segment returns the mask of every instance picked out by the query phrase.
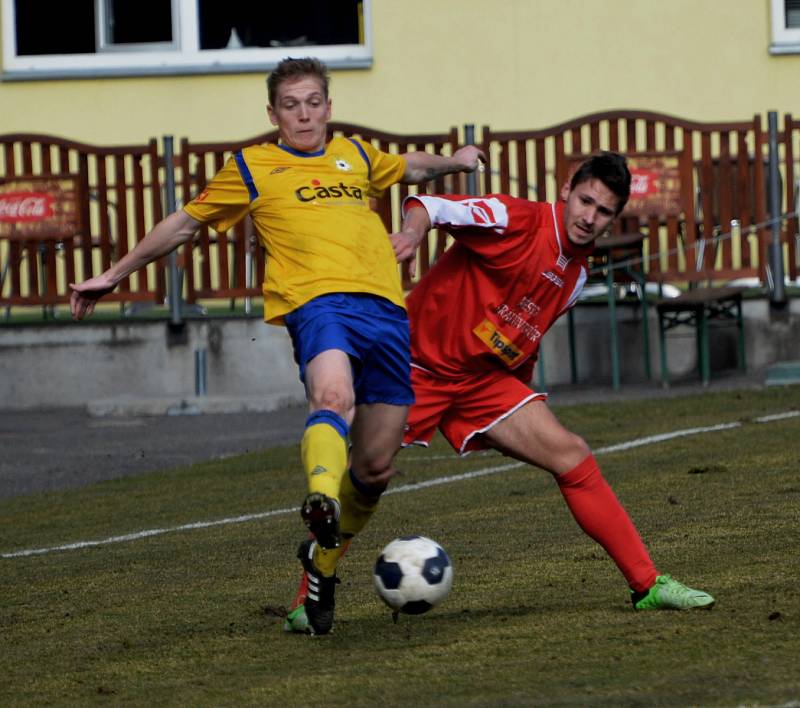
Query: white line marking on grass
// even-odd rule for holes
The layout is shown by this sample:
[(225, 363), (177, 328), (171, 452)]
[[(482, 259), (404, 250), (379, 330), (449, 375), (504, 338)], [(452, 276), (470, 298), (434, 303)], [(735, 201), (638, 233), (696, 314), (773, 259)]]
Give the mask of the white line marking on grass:
[[(286, 508), (208, 521), (195, 522), (178, 526), (145, 530), (129, 534), (114, 536), (99, 540), (83, 541), (56, 546), (33, 549), (27, 549), (0, 554), (0, 558), (13, 558), (47, 554), (59, 551), (66, 551), (136, 540), (169, 533), (240, 523), (297, 512), (300, 508)], [(680, 430), (662, 434), (654, 435), (596, 449), (593, 454), (599, 455), (628, 450), (633, 448), (688, 436), (737, 428), (742, 426), (741, 421)], [(417, 483), (398, 486), (388, 489), (386, 494), (405, 493), (440, 485), (491, 475), (525, 466), (524, 462), (515, 462), (432, 479)], [(767, 423), (794, 417), (800, 416), (800, 410), (763, 416), (753, 420), (758, 423)]]
[(393, 487), (386, 491), (385, 495), (396, 493), (403, 493), (464, 480), (490, 475), (524, 466), (528, 463), (521, 462), (515, 462), (507, 464), (476, 470), (460, 474), (437, 478), (421, 482)]
[(649, 436), (627, 442), (600, 448), (594, 451), (595, 455), (626, 450), (637, 447), (664, 441), (676, 438), (683, 437), (709, 432), (731, 429), (741, 427), (742, 422), (735, 422), (675, 431), (667, 433)]
[(754, 419), (755, 422), (760, 423), (766, 423), (800, 416), (800, 411), (790, 411), (788, 412), (764, 416)]
[(226, 518), (210, 521), (200, 521), (173, 527), (150, 529), (123, 535), (109, 537), (105, 539), (79, 542), (46, 548), (32, 549), (0, 554), (1, 558), (11, 558), (44, 554), (57, 551), (77, 550), (79, 549), (135, 540), (175, 532), (199, 529), (222, 525), (240, 523), (275, 516), (298, 512), (300, 507), (281, 509)]

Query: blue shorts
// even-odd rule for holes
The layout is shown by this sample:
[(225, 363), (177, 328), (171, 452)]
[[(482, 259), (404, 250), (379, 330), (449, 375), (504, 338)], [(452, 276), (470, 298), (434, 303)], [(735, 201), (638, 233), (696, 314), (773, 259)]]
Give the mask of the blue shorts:
[(300, 380), (305, 381), (305, 369), (308, 362), (321, 352), (333, 349), (344, 351), (349, 355), (353, 372), (356, 405), (382, 403), (396, 405), (410, 405), (415, 401), (410, 381), (409, 326), (406, 310), (381, 297), (359, 293), (333, 293), (317, 297), (285, 316), (285, 323), (292, 340), (295, 360), (300, 368)]

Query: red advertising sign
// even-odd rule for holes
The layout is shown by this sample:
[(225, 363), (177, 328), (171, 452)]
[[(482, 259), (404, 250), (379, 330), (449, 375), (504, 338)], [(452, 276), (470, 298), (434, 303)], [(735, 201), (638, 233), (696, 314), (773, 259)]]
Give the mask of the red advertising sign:
[(626, 215), (643, 215), (658, 214), (662, 216), (680, 216), (682, 211), (681, 200), (681, 186), (679, 157), (667, 155), (655, 156), (637, 156), (633, 155), (628, 157), (628, 165), (632, 176), (630, 197), (625, 210)]
[[(624, 211), (624, 216), (645, 217), (656, 215), (661, 218), (670, 216), (681, 217), (684, 210), (681, 177), (681, 165), (682, 153), (675, 151), (666, 152), (638, 153), (627, 154), (626, 158), (632, 179), (630, 196)], [(571, 155), (566, 158), (566, 174), (570, 175), (589, 155)]]
[(61, 240), (73, 237), (81, 231), (80, 200), (77, 177), (36, 176), (25, 177), (10, 177), (0, 179), (0, 237), (23, 239), (54, 239)]

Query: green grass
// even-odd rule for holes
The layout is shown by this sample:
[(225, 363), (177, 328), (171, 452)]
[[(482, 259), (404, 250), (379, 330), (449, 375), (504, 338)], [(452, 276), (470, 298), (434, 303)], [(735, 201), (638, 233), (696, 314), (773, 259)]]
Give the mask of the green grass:
[[(528, 467), (388, 496), (342, 565), (335, 634), (320, 639), (283, 634), (281, 613), (300, 579), (294, 552), (304, 533), (296, 513), (281, 513), (249, 521), (167, 533), (130, 541), (0, 560), (0, 705), (351, 706), (500, 705), (597, 706), (694, 706), (781, 705), (800, 700), (800, 627), (797, 597), (800, 478), (797, 456), (800, 417), (759, 424), (756, 417), (800, 408), (798, 387), (555, 409), (560, 418), (598, 450), (609, 445), (669, 431), (739, 421), (741, 426), (598, 455), (603, 471), (632, 515), (659, 568), (718, 597), (712, 613), (634, 613), (622, 578), (602, 550), (578, 530), (549, 475)], [(63, 492), (12, 499), (0, 504), (0, 554), (296, 506), (304, 488), (296, 448), (280, 449)], [(371, 567), (380, 548), (396, 535), (421, 532), (442, 542), (455, 564), (455, 583), (447, 602), (425, 616), (401, 618), (395, 626), (372, 590)], [(403, 451), (395, 487), (506, 463), (498, 454), (430, 460), (449, 451), (439, 440), (432, 449)]]

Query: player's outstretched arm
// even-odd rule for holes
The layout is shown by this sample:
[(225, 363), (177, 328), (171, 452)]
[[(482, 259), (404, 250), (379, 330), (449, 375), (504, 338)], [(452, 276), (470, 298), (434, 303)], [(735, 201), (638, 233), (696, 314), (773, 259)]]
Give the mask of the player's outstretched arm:
[(156, 225), (135, 248), (101, 274), (78, 284), (71, 283), (70, 309), (73, 319), (80, 320), (92, 314), (99, 299), (110, 292), (127, 276), (170, 252), (175, 248), (191, 239), (201, 224), (190, 216), (182, 209), (168, 216)]
[(435, 179), (443, 175), (461, 172), (474, 172), (485, 159), (485, 154), (477, 147), (470, 144), (459, 149), (451, 156), (443, 156), (420, 151), (405, 153), (406, 170), (401, 181), (407, 184), (417, 184)]
[(416, 256), (418, 246), (431, 228), (431, 222), (427, 210), (420, 205), (408, 208), (404, 216), (401, 230), (389, 236), (394, 250), (397, 262), (408, 261), (411, 276), (415, 276), (416, 268)]

